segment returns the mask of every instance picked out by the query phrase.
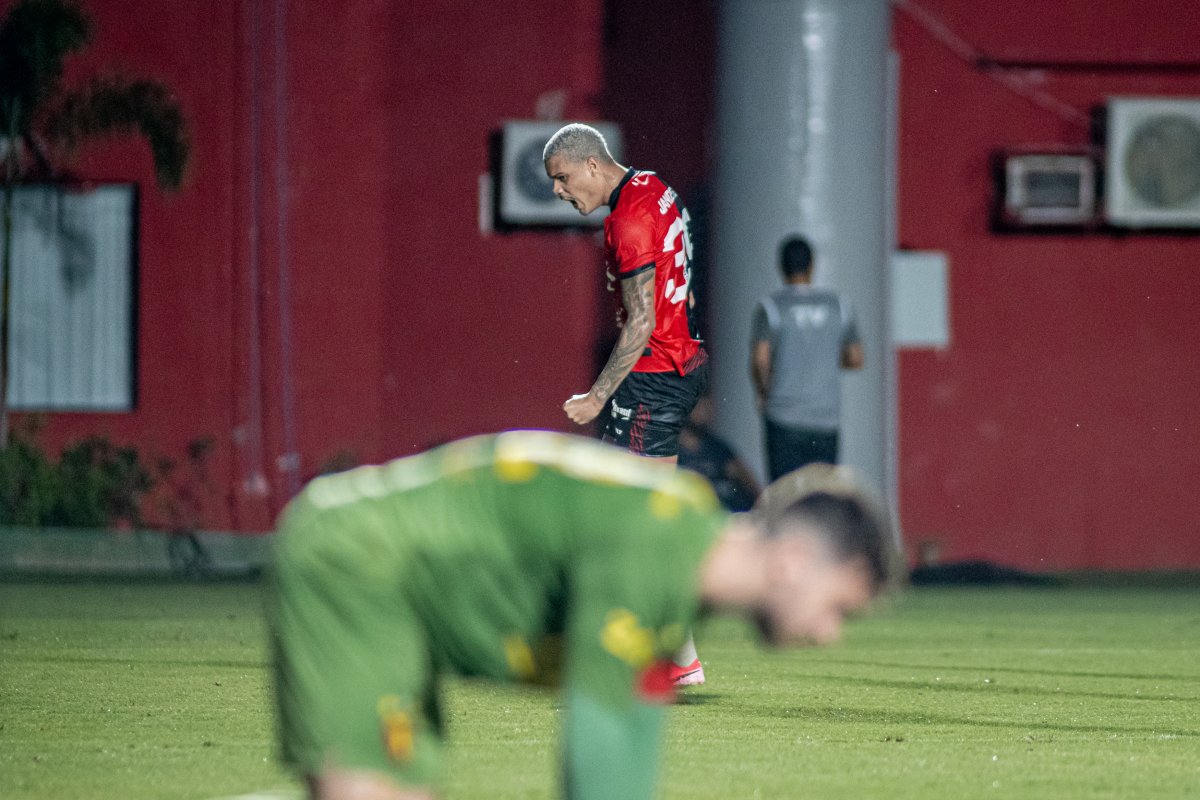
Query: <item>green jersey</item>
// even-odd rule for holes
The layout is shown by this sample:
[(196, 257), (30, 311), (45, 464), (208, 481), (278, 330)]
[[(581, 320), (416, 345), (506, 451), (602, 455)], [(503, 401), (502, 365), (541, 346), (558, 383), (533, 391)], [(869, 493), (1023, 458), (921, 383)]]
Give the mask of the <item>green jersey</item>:
[[(459, 441), (413, 457), (317, 479), (287, 508), (277, 549), (275, 632), (279, 653), (285, 752), (290, 728), (299, 731), (295, 759), (307, 767), (335, 755), (369, 769), (382, 766), (310, 721), (287, 723), (319, 712), (347, 715), (353, 701), (327, 674), (357, 669), (355, 682), (371, 684), (380, 696), (364, 692), (389, 767), (402, 781), (435, 782), (439, 757), (418, 752), (423, 747), (437, 749), (439, 724), (430, 690), (438, 673), (564, 685), (567, 702), (564, 749), (566, 789), (570, 798), (649, 797), (653, 787), (661, 711), (641, 695), (654, 688), (670, 690), (665, 671), (655, 670), (680, 646), (696, 609), (698, 565), (725, 520), (708, 485), (696, 475), (595, 442), (548, 432), (517, 431)], [(394, 649), (405, 649), (404, 666), (396, 666)], [(327, 653), (338, 650), (354, 653), (351, 659)], [(381, 682), (371, 672), (395, 673)]]

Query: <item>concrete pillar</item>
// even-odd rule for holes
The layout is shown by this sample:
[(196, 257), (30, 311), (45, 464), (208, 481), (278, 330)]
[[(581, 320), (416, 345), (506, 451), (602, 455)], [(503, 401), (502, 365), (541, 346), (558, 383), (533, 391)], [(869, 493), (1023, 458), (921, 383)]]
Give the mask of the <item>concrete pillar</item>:
[(815, 253), (815, 283), (844, 291), (856, 308), (866, 356), (863, 371), (843, 374), (842, 460), (867, 474), (887, 494), (891, 494), (895, 433), (889, 406), (895, 393), (887, 315), (887, 284), (892, 202), (889, 157), (889, 14), (887, 0), (723, 0), (719, 20), (718, 93), (715, 201), (711, 223), (715, 248), (710, 288), (710, 329), (717, 428), (762, 475), (764, 471), (761, 425), (749, 379), (749, 328), (755, 300), (782, 285), (777, 258), (779, 242), (795, 232), (809, 238)]

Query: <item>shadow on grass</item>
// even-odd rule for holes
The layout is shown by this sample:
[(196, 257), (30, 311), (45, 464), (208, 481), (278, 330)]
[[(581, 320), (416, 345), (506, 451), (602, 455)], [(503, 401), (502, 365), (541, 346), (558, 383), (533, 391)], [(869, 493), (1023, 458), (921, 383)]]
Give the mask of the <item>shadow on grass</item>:
[(1016, 730), (1030, 732), (1043, 732), (1049, 730), (1071, 733), (1121, 735), (1144, 735), (1200, 738), (1200, 731), (1165, 727), (1072, 724), (1043, 719), (1033, 720), (994, 720), (921, 712), (901, 712), (842, 707), (788, 706), (783, 707), (765, 706), (746, 706), (746, 710), (756, 717), (773, 717), (801, 722), (860, 723), (897, 726), (954, 726)]
[(998, 694), (1035, 697), (1070, 697), (1113, 700), (1162, 701), (1196, 702), (1200, 698), (1188, 695), (1082, 691), (1066, 689), (1023, 686), (1009, 686), (993, 682), (972, 684), (950, 681), (945, 682), (892, 680), (852, 677), (831, 674), (819, 675), (809, 674), (803, 678), (845, 685), (852, 685), (903, 691), (922, 690), (979, 694)]
[(26, 655), (7, 653), (5, 658), (11, 662), (57, 664), (76, 664), (94, 666), (113, 665), (126, 666), (131, 664), (168, 666), (172, 667), (181, 666), (195, 666), (254, 669), (266, 668), (271, 664), (266, 660), (209, 660), (202, 658), (174, 659), (125, 657), (64, 657), (56, 654), (43, 656), (39, 655)]
[(703, 705), (720, 701), (724, 698), (723, 694), (715, 692), (697, 691), (689, 691), (677, 692), (675, 701), (675, 705)]
[(177, 586), (263, 584), (263, 573), (260, 568), (221, 571), (199, 578), (175, 574), (130, 572), (92, 573), (43, 573), (26, 570), (0, 569), (0, 582), (11, 585), (51, 586), (55, 585), (167, 587)]
[(863, 659), (843, 659), (825, 658), (821, 663), (874, 667), (893, 668), (939, 672), (961, 672), (1027, 675), (1042, 675), (1067, 678), (1084, 678), (1175, 681), (1190, 683), (1200, 683), (1200, 678), (1186, 675), (1158, 673), (1122, 673), (1064, 670), (1056, 670), (970, 665), (932, 664), (876, 661)]

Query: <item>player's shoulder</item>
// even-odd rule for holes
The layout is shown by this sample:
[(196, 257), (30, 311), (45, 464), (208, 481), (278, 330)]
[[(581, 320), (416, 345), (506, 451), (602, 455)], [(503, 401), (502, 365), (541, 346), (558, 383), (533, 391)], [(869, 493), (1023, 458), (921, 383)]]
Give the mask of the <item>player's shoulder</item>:
[(808, 296), (796, 291), (796, 287), (786, 286), (772, 292), (761, 300), (762, 304), (769, 309), (778, 310), (786, 309), (794, 304), (805, 302)]
[(825, 287), (816, 287), (814, 297), (818, 303), (819, 302), (835, 309), (845, 309), (848, 305), (848, 300), (843, 294), (833, 288)]
[(654, 171), (640, 170), (633, 173), (621, 191), (621, 199), (616, 210), (631, 215), (641, 215), (656, 212), (663, 198), (669, 197), (665, 204), (669, 207), (674, 201), (675, 193), (659, 177)]
[(837, 304), (843, 301), (839, 292), (833, 288), (811, 285), (800, 285), (798, 286), (787, 286), (777, 290), (773, 295), (782, 305), (793, 304)]
[(629, 181), (629, 186), (638, 191), (653, 191), (657, 188), (664, 188), (666, 185), (661, 179), (656, 172), (649, 170), (635, 170)]
[(502, 433), (492, 439), (498, 474), (516, 479), (527, 479), (541, 469), (549, 469), (577, 482), (602, 487), (634, 490), (627, 501), (635, 504), (644, 503), (650, 512), (670, 516), (677, 510), (711, 511), (718, 507), (710, 486), (699, 476), (666, 463), (636, 455), (605, 442), (551, 431), (521, 430)]

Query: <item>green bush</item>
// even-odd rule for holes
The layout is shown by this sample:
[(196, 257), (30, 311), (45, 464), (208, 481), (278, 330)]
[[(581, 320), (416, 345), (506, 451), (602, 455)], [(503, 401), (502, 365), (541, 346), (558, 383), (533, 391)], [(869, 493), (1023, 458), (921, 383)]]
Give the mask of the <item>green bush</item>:
[(61, 494), (60, 482), (61, 478), (56, 466), (33, 443), (14, 433), (7, 448), (0, 449), (0, 524), (35, 526), (51, 524), (47, 521), (53, 517), (57, 499)]
[(61, 491), (48, 525), (96, 527), (123, 522), (136, 526), (142, 523), (139, 506), (140, 498), (156, 484), (148, 469), (141, 463), (137, 450), (131, 447), (117, 447), (104, 437), (92, 436), (63, 449), (58, 466)]
[(14, 433), (7, 448), (0, 450), (0, 524), (34, 526), (97, 527), (125, 524), (136, 527), (142, 523), (140, 505), (143, 497), (155, 487), (158, 479), (142, 462), (137, 450), (131, 447), (118, 447), (104, 436), (91, 436), (64, 448), (57, 463), (52, 462), (35, 443), (30, 434)]

